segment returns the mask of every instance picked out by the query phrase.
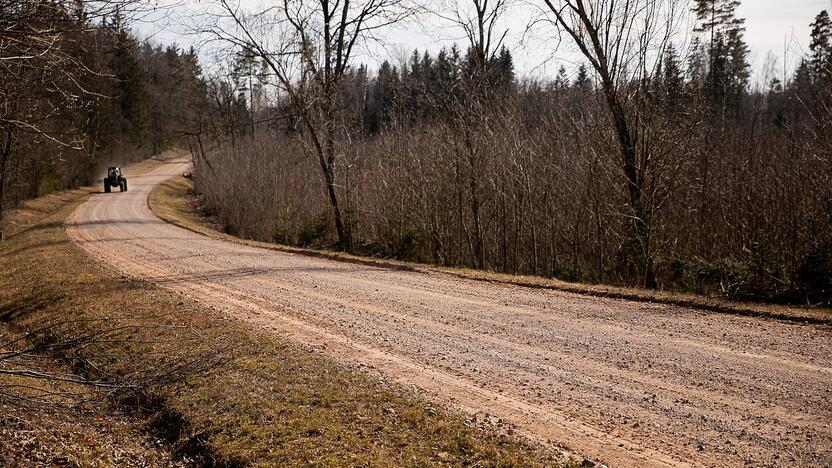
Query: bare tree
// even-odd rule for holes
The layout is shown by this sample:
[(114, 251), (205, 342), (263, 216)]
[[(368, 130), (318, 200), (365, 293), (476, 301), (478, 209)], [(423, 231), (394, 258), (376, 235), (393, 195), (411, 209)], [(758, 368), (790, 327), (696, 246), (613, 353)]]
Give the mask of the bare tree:
[(78, 61), (68, 52), (67, 33), (79, 30), (78, 22), (83, 20), (83, 11), (76, 11), (67, 4), (10, 0), (4, 0), (0, 5), (3, 13), (0, 17), (0, 131), (2, 138), (0, 149), (0, 224), (2, 217), (6, 172), (11, 162), (17, 139), (21, 133), (34, 135), (63, 147), (77, 148), (81, 145), (72, 131), (57, 131), (50, 127), (51, 119), (65, 111), (64, 104), (76, 98), (84, 89), (80, 82)]
[(625, 181), (634, 238), (640, 251), (644, 286), (654, 286), (650, 248), (651, 223), (649, 210), (645, 207), (644, 192), (645, 178), (652, 162), (650, 146), (641, 144), (638, 123), (641, 117), (637, 102), (643, 81), (649, 79), (658, 68), (665, 50), (675, 32), (676, 22), (681, 10), (678, 0), (543, 0), (547, 12), (558, 32), (568, 35), (596, 72), (614, 128), (620, 155), (620, 162)]
[(380, 29), (402, 21), (418, 12), (417, 6), (408, 0), (319, 0), (313, 1), (287, 0), (263, 10), (249, 13), (243, 11), (239, 4), (224, 0), (220, 0), (211, 26), (200, 28), (200, 32), (206, 33), (223, 42), (234, 44), (262, 61), (271, 73), (280, 92), (285, 95), (306, 137), (309, 152), (317, 158), (324, 181), (334, 220), (340, 249), (351, 249), (349, 225), (343, 214), (339, 195), (336, 168), (340, 153), (339, 142), (343, 132), (339, 88), (358, 49), (380, 39), (377, 33)]
[[(489, 179), (484, 172), (485, 165), (482, 134), (490, 132), (489, 116), (495, 112), (505, 94), (494, 92), (491, 73), (491, 68), (508, 32), (500, 24), (513, 2), (509, 0), (453, 0), (434, 13), (463, 32), (467, 41), (469, 65), (473, 65), (472, 69), (460, 70), (456, 73), (458, 80), (449, 96), (431, 104), (434, 108), (440, 109), (440, 114), (448, 115), (450, 146), (454, 148), (457, 161), (455, 167), (459, 224), (467, 241), (474, 266), (478, 268), (485, 268), (487, 263), (483, 223), (483, 179)], [(466, 222), (463, 204), (468, 204), (466, 211), (470, 211), (471, 227)]]
[(488, 61), (494, 58), (495, 53), (499, 50), (509, 30), (505, 29), (500, 33), (499, 23), (513, 3), (508, 0), (456, 0), (436, 12), (438, 16), (450, 22), (457, 27), (461, 28), (464, 33), (469, 45), (473, 51), (478, 67), (483, 68)]

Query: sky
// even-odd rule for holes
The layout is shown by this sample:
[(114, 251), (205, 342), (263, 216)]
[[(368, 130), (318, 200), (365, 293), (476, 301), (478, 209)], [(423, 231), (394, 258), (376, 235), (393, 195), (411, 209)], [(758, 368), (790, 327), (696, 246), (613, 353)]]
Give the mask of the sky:
[(752, 64), (759, 73), (767, 53), (772, 52), (780, 59), (781, 67), (785, 49), (789, 57), (787, 69), (793, 69), (800, 57), (808, 53), (810, 26), (816, 16), (823, 8), (832, 11), (832, 3), (828, 0), (745, 0), (738, 10), (738, 16), (746, 18), (746, 39), (752, 51)]
[[(780, 74), (790, 74), (801, 57), (808, 51), (810, 24), (822, 9), (832, 9), (832, 0), (743, 0), (737, 12), (738, 16), (746, 19), (746, 40), (751, 50), (750, 62), (755, 75), (751, 82), (763, 80), (765, 64), (773, 58), (777, 61), (776, 68)], [(508, 30), (505, 45), (512, 51), (518, 75), (541, 78), (553, 76), (562, 64), (569, 70), (574, 70), (580, 61), (580, 56), (572, 45), (565, 41), (558, 45), (551, 37), (538, 34), (523, 34), (533, 11), (529, 6), (518, 6), (507, 13), (507, 20), (501, 25)], [(406, 59), (414, 49), (427, 50), (435, 54), (442, 46), (464, 42), (461, 33), (439, 18), (429, 16), (407, 25), (388, 30), (384, 38), (384, 46), (362, 51), (355, 59), (374, 68), (385, 59), (397, 64)], [(164, 43), (175, 42), (182, 46), (199, 45), (199, 39), (181, 34), (183, 17), (206, 0), (185, 0), (161, 14), (136, 24), (139, 35)], [(246, 5), (269, 6), (274, 0), (242, 0)], [(535, 0), (525, 0), (531, 4)]]

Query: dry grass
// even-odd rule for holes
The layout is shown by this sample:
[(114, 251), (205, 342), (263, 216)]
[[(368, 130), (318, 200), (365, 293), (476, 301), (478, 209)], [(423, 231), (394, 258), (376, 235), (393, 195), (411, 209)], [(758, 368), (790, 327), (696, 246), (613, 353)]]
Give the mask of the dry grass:
[[(159, 466), (179, 466), (186, 461), (173, 459), (164, 441), (149, 435), (135, 419), (120, 414), (103, 400), (99, 392), (79, 384), (13, 376), (0, 377), (0, 447), (0, 466)], [(67, 370), (62, 363), (49, 356), (25, 356), (15, 360), (15, 365), (53, 375), (65, 374)], [(26, 338), (7, 325), (0, 323), (0, 342), (5, 343)], [(0, 345), (0, 352), (9, 350)]]
[[(277, 465), (286, 466), (333, 465), (418, 466), (441, 464), (492, 466), (536, 466), (561, 464), (559, 456), (503, 434), (493, 427), (473, 425), (462, 416), (442, 409), (425, 409), (432, 404), (395, 386), (337, 364), (323, 356), (288, 343), (273, 334), (256, 330), (181, 296), (140, 281), (121, 277), (94, 263), (66, 237), (62, 222), (75, 206), (71, 202), (53, 210), (48, 217), (0, 245), (0, 320), (26, 331), (53, 319), (73, 320), (72, 325), (55, 328), (53, 340), (117, 324), (132, 325), (119, 339), (72, 351), (72, 356), (62, 356), (79, 372), (129, 381), (155, 375), (182, 362), (202, 362), (208, 358), (213, 365), (201, 371), (189, 366), (180, 369), (181, 376), (120, 397), (118, 402), (141, 413), (170, 442), (179, 456), (189, 456), (201, 463)], [(172, 204), (183, 203), (179, 198), (168, 200)]]
[(701, 309), (707, 311), (816, 323), (832, 323), (832, 309), (811, 307), (804, 308), (774, 304), (746, 303), (682, 293), (567, 282), (548, 278), (529, 276), (520, 276), (470, 269), (441, 267), (391, 260), (362, 257), (334, 251), (299, 248), (237, 238), (221, 232), (213, 222), (200, 214), (199, 199), (193, 195), (193, 184), (183, 177), (174, 177), (151, 192), (150, 205), (156, 215), (164, 220), (199, 233), (222, 239), (259, 247), (336, 260), (387, 268), (454, 275), (461, 278), (504, 283), (525, 287), (550, 289), (592, 296), (666, 304)]
[(2, 231), (4, 237), (11, 237), (25, 230), (52, 214), (56, 210), (65, 205), (73, 202), (93, 192), (91, 188), (79, 189), (57, 192), (35, 199), (26, 201), (16, 208), (11, 209), (4, 213)]

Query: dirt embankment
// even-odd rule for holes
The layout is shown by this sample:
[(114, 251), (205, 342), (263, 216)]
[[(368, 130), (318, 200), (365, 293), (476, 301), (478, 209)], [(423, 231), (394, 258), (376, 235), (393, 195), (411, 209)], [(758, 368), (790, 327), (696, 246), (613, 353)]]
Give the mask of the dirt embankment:
[[(75, 207), (71, 203), (45, 209), (46, 219), (32, 219), (27, 229), (0, 244), (0, 319), (18, 334), (57, 320), (64, 324), (53, 329), (51, 339), (60, 340), (118, 329), (117, 339), (98, 340), (88, 347), (61, 349), (59, 365), (71, 364), (61, 371), (113, 382), (138, 382), (149, 384), (131, 398), (114, 398), (131, 416), (110, 413), (115, 407), (87, 408), (116, 419), (117, 426), (98, 424), (88, 437), (92, 441), (115, 440), (109, 447), (121, 454), (146, 453), (148, 460), (237, 464), (276, 464), (287, 466), (367, 464), (378, 466), (422, 466), (439, 463), (525, 466), (558, 465), (564, 460), (560, 454), (533, 447), (519, 439), (505, 435), (487, 422), (479, 424), (364, 372), (353, 370), (268, 332), (232, 318), (208, 304), (122, 274), (123, 263), (104, 267), (83, 251), (96, 241), (84, 241), (81, 248), (68, 238), (63, 224)], [(0, 446), (19, 442), (25, 436), (49, 460), (110, 463), (118, 460), (94, 443), (64, 444), (70, 425), (56, 425), (47, 432), (27, 432), (27, 423), (20, 425), (5, 424), (0, 432)], [(152, 188), (129, 168), (130, 193), (93, 194), (91, 199), (125, 214), (136, 208), (122, 205), (133, 193)], [(118, 236), (126, 241), (134, 238), (133, 229), (160, 222), (156, 220), (137, 220)], [(106, 219), (78, 224), (73, 228), (110, 225)], [(23, 454), (15, 461), (32, 462), (35, 456)], [(0, 375), (0, 389), (6, 390), (10, 380)], [(118, 444), (125, 430), (135, 435)], [(151, 254), (137, 247), (131, 254)], [(35, 412), (27, 410), (33, 424)]]

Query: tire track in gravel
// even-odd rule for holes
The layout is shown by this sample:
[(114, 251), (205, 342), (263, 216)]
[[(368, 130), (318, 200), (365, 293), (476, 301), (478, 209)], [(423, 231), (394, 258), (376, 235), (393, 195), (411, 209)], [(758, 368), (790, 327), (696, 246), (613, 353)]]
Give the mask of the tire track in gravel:
[(487, 412), (513, 424), (519, 432), (540, 441), (557, 443), (612, 466), (825, 465), (832, 463), (832, 389), (832, 333), (830, 327), (710, 313), (680, 307), (607, 299), (460, 279), (445, 275), (389, 270), (261, 249), (209, 238), (159, 221), (148, 209), (146, 199), (153, 186), (187, 169), (185, 162), (173, 162), (131, 180), (131, 192), (94, 195), (71, 216), (67, 232), (85, 251), (125, 273), (141, 277), (219, 308), (231, 316), (311, 346), (346, 363), (367, 365), (393, 380), (417, 387), (480, 418)]

